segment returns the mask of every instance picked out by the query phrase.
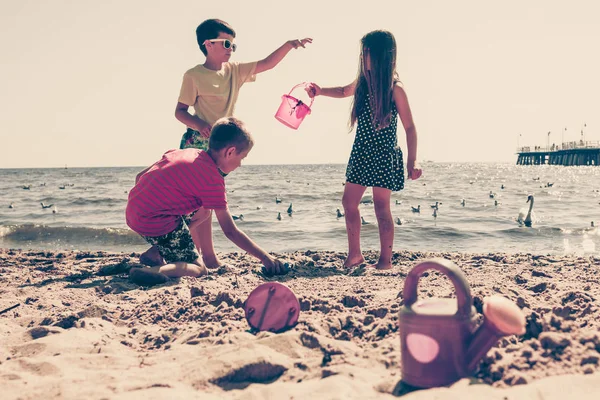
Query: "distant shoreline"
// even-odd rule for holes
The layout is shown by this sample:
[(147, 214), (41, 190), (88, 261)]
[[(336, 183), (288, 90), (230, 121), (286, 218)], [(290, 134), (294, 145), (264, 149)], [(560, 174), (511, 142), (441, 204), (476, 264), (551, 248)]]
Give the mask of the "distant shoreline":
[[(507, 164), (512, 165), (515, 163), (509, 160), (505, 161), (445, 161), (423, 160), (418, 162), (422, 164), (430, 163), (441, 164)], [(346, 165), (348, 162), (342, 162), (338, 163), (320, 163), (306, 164), (302, 163), (292, 164), (244, 164), (244, 167), (249, 166), (254, 166), (258, 167), (267, 166), (271, 167), (284, 166), (323, 166), (330, 165), (339, 166)], [(147, 167), (147, 165), (139, 166), (96, 166), (84, 167), (78, 166), (68, 167), (67, 170), (84, 169), (120, 168), (138, 168), (142, 169)], [(65, 169), (64, 166), (60, 167), (0, 167), (0, 171), (5, 170), (20, 170), (57, 169)]]

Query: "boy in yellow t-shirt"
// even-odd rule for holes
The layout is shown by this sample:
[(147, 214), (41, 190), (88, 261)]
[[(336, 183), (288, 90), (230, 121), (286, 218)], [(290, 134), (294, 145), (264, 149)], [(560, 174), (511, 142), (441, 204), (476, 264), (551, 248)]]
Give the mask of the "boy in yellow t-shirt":
[[(196, 30), (197, 41), (201, 51), (206, 57), (205, 63), (195, 66), (185, 73), (175, 114), (176, 118), (189, 128), (182, 138), (180, 148), (187, 148), (192, 147), (206, 150), (211, 128), (215, 121), (220, 118), (232, 116), (240, 88), (244, 83), (255, 81), (257, 74), (274, 68), (291, 50), (312, 42), (310, 38), (299, 40), (289, 40), (264, 59), (258, 61), (245, 63), (229, 62), (230, 57), (237, 47), (234, 41), (236, 34), (232, 27), (222, 20), (210, 19), (201, 23)], [(194, 107), (194, 115), (188, 112), (189, 107)]]
[[(184, 75), (182, 85), (175, 113), (175, 117), (188, 127), (181, 140), (180, 149), (193, 147), (204, 150), (208, 150), (208, 140), (213, 124), (220, 118), (233, 116), (235, 106), (241, 86), (247, 82), (253, 82), (256, 78), (256, 74), (272, 69), (292, 50), (312, 42), (312, 38), (289, 40), (265, 58), (259, 61), (244, 63), (228, 61), (237, 47), (234, 42), (236, 34), (230, 25), (220, 19), (207, 19), (196, 28), (197, 43), (206, 58), (205, 62), (190, 69)], [(212, 215), (196, 228), (200, 233), (200, 249), (204, 263), (209, 268), (216, 268), (220, 266), (213, 246), (212, 235)], [(140, 256), (140, 262), (153, 266), (162, 264), (162, 260), (157, 250), (153, 247)], [(193, 107), (195, 113), (190, 115), (189, 107)]]

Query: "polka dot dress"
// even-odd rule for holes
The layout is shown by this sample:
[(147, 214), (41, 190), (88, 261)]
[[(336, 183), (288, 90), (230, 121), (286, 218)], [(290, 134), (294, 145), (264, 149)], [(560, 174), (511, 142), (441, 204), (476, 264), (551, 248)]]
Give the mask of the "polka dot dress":
[(346, 172), (346, 178), (348, 182), (367, 187), (380, 187), (400, 192), (404, 187), (404, 171), (402, 151), (397, 145), (397, 109), (393, 104), (390, 125), (376, 132), (372, 125), (372, 113), (368, 97), (364, 110), (358, 119), (356, 134)]

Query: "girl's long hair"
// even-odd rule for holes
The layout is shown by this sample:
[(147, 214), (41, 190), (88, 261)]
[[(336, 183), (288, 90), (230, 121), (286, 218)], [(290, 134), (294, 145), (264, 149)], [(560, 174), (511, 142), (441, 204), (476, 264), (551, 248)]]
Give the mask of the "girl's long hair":
[[(394, 36), (389, 31), (378, 30), (367, 33), (361, 40), (361, 51), (359, 59), (359, 68), (356, 87), (351, 109), (350, 130), (354, 127), (358, 118), (364, 110), (367, 96), (369, 96), (373, 119), (372, 124), (375, 130), (379, 130), (389, 126), (391, 121), (393, 89), (394, 82), (399, 80), (396, 70), (396, 44)], [(370, 58), (370, 68), (367, 69), (366, 60), (367, 54)]]

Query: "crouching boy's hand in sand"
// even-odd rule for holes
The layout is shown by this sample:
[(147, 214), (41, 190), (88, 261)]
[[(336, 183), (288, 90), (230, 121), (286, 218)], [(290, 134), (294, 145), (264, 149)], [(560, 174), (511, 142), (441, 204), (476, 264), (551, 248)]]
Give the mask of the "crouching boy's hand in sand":
[(268, 258), (262, 261), (264, 266), (266, 270), (269, 275), (280, 275), (287, 274), (288, 270), (282, 260), (273, 258), (273, 257), (267, 254)]
[(224, 209), (214, 210), (216, 216), (225, 236), (240, 248), (260, 260), (270, 275), (281, 275), (287, 272), (285, 267), (282, 261), (273, 257), (266, 252), (255, 243), (243, 232), (236, 226), (228, 208)]

